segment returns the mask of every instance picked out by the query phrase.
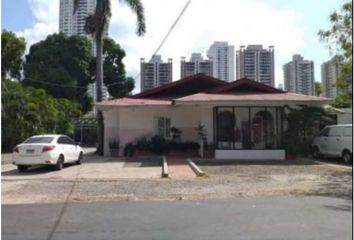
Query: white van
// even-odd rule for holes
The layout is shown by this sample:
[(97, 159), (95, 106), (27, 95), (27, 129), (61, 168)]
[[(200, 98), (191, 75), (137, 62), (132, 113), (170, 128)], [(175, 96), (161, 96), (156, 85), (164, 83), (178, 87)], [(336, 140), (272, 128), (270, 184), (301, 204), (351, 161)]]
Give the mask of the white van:
[(321, 156), (336, 157), (343, 157), (344, 162), (348, 163), (352, 161), (352, 148), (353, 144), (352, 139), (352, 124), (342, 124), (340, 125), (334, 125), (325, 127), (320, 133), (313, 141), (312, 146), (312, 154), (314, 158), (320, 158)]

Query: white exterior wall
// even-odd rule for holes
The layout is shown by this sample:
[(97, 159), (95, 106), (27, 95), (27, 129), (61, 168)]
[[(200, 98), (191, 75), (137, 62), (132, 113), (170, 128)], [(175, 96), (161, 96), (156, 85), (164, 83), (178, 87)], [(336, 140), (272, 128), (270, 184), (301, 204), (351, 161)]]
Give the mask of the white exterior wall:
[[(181, 107), (173, 107), (170, 106), (166, 107), (155, 107), (145, 108), (133, 107), (110, 110), (111, 111), (103, 111), (105, 128), (104, 143), (104, 154), (109, 155), (109, 139), (115, 138), (120, 140), (120, 150), (123, 151), (125, 144), (132, 142), (143, 136), (150, 137), (158, 133), (157, 118), (162, 117), (171, 118), (171, 127), (176, 127), (182, 131), (181, 138), (182, 141), (192, 141), (197, 142), (197, 128), (200, 118), (201, 113), (199, 108), (195, 106)], [(212, 131), (212, 120), (211, 122), (211, 133)]]
[(353, 116), (352, 109), (350, 108), (340, 108), (340, 110), (344, 111), (344, 113), (338, 114), (337, 115), (338, 124), (352, 124), (353, 122)]
[(201, 106), (199, 107), (201, 115), (200, 122), (206, 127), (207, 133), (207, 141), (208, 143), (212, 143), (214, 142), (214, 138), (213, 133), (214, 135), (213, 122), (213, 107), (211, 106)]
[(218, 159), (231, 159), (250, 160), (258, 160), (262, 159), (277, 160), (285, 160), (285, 150), (277, 150), (274, 149), (270, 150), (215, 150), (215, 158)]

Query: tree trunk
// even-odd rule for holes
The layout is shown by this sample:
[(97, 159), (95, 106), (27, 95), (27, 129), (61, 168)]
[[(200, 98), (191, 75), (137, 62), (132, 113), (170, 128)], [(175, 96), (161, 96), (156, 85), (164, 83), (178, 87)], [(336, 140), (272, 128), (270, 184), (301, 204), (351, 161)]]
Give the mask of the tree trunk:
[[(101, 36), (100, 38), (96, 38), (96, 84), (97, 102), (101, 102), (102, 100), (102, 95), (103, 75), (103, 61), (102, 57), (103, 47), (103, 40)], [(97, 130), (97, 136), (98, 140), (96, 152), (100, 155), (103, 155), (104, 151), (103, 146), (104, 148), (104, 132), (103, 115), (101, 110), (97, 110), (97, 121), (98, 125)]]

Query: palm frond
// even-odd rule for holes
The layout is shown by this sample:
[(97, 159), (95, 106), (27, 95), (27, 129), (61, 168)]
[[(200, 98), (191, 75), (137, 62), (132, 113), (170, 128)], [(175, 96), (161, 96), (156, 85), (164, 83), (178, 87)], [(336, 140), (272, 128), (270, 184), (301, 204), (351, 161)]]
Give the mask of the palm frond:
[(142, 4), (141, 0), (120, 0), (121, 2), (125, 2), (132, 10), (136, 15), (137, 17), (137, 28), (136, 32), (138, 36), (142, 36), (146, 31), (145, 17), (143, 4)]

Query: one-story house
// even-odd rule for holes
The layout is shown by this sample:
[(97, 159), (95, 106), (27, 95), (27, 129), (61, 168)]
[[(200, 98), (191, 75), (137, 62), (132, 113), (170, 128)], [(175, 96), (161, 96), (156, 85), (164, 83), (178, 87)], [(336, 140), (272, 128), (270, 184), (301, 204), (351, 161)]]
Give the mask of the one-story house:
[(171, 128), (174, 127), (182, 131), (181, 141), (198, 141), (197, 128), (199, 124), (205, 125), (207, 142), (213, 144), (215, 149), (215, 158), (252, 159), (285, 159), (285, 154), (283, 134), (286, 128), (284, 107), (297, 105), (322, 106), (329, 103), (331, 99), (313, 96), (302, 95), (283, 91), (261, 83), (245, 78), (231, 82), (227, 82), (202, 74), (196, 74), (132, 96), (111, 100), (104, 101), (96, 104), (97, 108), (103, 111), (104, 125), (104, 154), (109, 155), (109, 140), (113, 138), (119, 139), (122, 147), (126, 144), (144, 136), (160, 135), (166, 138), (171, 138)]

